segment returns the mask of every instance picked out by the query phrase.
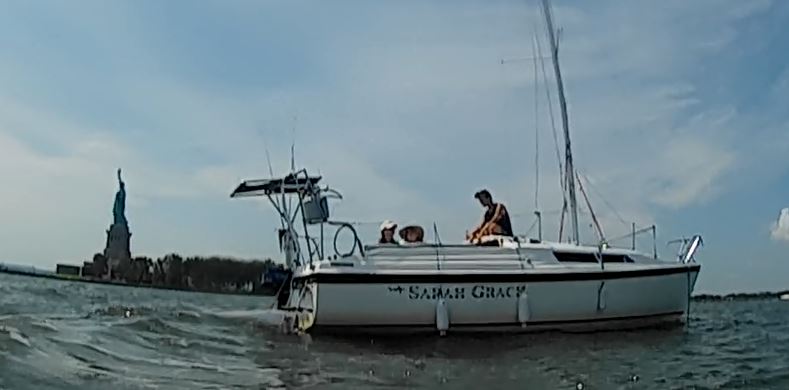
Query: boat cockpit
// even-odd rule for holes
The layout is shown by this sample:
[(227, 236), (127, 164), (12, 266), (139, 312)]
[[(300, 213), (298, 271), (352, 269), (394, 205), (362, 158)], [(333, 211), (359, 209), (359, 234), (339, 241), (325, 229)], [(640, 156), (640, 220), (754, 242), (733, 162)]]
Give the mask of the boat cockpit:
[[(414, 225), (403, 227), (400, 232), (402, 240), (396, 244), (364, 245), (353, 223), (332, 220), (330, 216), (329, 199), (343, 199), (340, 193), (327, 187), (319, 187), (321, 176), (310, 176), (305, 169), (279, 178), (243, 181), (231, 194), (232, 198), (263, 196), (267, 198), (280, 217), (279, 242), (280, 248), (285, 254), (287, 267), (317, 263), (347, 262), (354, 257), (361, 260), (379, 258), (432, 256), (464, 258), (479, 258), (491, 256), (511, 257), (511, 259), (544, 261), (556, 264), (609, 263), (616, 264), (641, 263), (658, 261), (656, 252), (653, 257), (630, 249), (610, 248), (603, 242), (597, 246), (552, 242), (521, 236), (508, 236), (492, 235), (472, 244), (468, 241), (458, 244), (431, 243), (424, 242), (424, 228)], [(700, 236), (683, 242), (677, 261), (688, 262), (700, 243)], [(343, 232), (350, 233), (352, 246), (348, 248), (341, 248), (340, 237)], [(326, 242), (331, 242), (332, 255), (327, 249)], [(333, 240), (326, 236), (333, 230)], [(296, 198), (296, 202), (291, 201), (292, 196)]]

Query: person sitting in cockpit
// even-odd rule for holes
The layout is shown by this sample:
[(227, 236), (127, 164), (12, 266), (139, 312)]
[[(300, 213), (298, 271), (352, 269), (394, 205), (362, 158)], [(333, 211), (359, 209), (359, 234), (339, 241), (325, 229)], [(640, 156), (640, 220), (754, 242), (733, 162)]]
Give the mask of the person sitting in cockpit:
[(400, 230), (399, 234), (402, 239), (404, 243), (413, 244), (418, 244), (423, 242), (424, 238), (424, 230), (420, 226), (412, 225), (404, 227)]
[(388, 220), (382, 223), (380, 227), (380, 233), (379, 244), (392, 244), (397, 245), (398, 243), (395, 239), (395, 231), (398, 225), (393, 222)]
[(506, 207), (500, 203), (494, 203), (491, 195), (489, 191), (484, 189), (474, 194), (474, 196), (486, 209), (482, 223), (465, 238), (473, 243), (479, 243), (483, 237), (491, 235), (513, 236), (512, 228), (510, 218)]

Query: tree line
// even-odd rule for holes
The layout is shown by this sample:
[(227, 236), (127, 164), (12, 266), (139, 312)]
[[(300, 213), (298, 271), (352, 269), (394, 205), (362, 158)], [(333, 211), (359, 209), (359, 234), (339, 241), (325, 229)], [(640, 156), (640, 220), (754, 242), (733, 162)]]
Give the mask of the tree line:
[(144, 285), (189, 290), (212, 292), (237, 292), (262, 293), (265, 286), (261, 285), (263, 273), (271, 269), (283, 269), (283, 266), (270, 259), (262, 260), (241, 260), (233, 258), (216, 256), (206, 257), (194, 256), (185, 258), (177, 254), (169, 254), (156, 260), (143, 256), (133, 257), (129, 263), (121, 264), (111, 271), (104, 255), (98, 253), (93, 256), (93, 262), (85, 265), (89, 269), (83, 269), (83, 276), (99, 279), (108, 279), (134, 285)]

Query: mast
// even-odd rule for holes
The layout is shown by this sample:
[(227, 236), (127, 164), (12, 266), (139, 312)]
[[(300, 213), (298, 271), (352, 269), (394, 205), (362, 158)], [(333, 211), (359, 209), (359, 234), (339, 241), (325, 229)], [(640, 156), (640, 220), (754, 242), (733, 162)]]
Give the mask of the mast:
[(567, 186), (566, 189), (568, 193), (571, 223), (571, 242), (579, 244), (579, 238), (578, 219), (576, 195), (575, 182), (575, 173), (573, 165), (572, 153), (569, 128), (567, 108), (558, 56), (558, 42), (555, 29), (554, 29), (550, 4), (548, 0), (543, 0), (542, 2), (551, 48), (551, 55), (557, 83), (565, 142), (565, 178)]

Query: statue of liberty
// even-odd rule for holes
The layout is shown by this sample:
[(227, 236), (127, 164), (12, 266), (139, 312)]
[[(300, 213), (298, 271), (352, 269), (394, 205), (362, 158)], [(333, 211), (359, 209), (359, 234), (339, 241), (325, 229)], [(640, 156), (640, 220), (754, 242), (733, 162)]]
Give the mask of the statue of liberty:
[(121, 169), (118, 169), (117, 174), (119, 185), (119, 189), (116, 194), (113, 209), (113, 224), (127, 225), (127, 220), (125, 214), (125, 203), (126, 197), (125, 184), (121, 177)]

